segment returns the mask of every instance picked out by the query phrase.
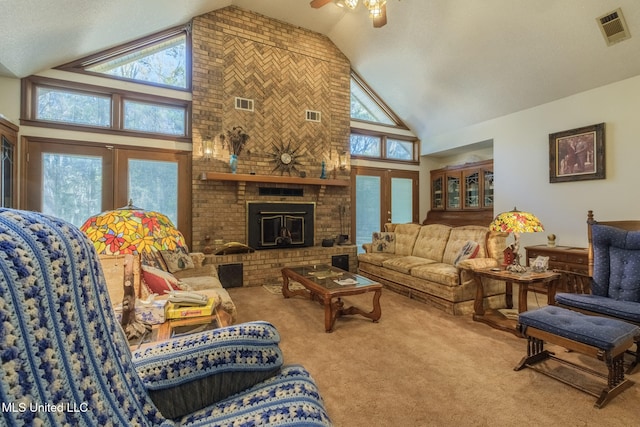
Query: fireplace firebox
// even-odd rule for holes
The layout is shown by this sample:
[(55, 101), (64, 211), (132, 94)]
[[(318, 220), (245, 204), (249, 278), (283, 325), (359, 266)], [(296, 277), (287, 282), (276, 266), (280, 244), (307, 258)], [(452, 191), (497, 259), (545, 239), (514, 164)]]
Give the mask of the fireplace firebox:
[(292, 247), (305, 247), (314, 245), (314, 235), (315, 203), (309, 202), (247, 202), (247, 237), (248, 245), (255, 249), (272, 249)]

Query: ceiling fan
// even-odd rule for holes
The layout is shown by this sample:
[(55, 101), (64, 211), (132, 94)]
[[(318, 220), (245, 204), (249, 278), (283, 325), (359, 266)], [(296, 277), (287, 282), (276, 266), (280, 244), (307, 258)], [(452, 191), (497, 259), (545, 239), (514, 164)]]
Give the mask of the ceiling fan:
[[(368, 9), (370, 17), (371, 17), (375, 28), (379, 28), (387, 24), (386, 7), (386, 0), (363, 0), (363, 5)], [(313, 8), (320, 8), (327, 4), (332, 2), (341, 7), (345, 7), (352, 10), (356, 9), (359, 4), (359, 0), (312, 0), (309, 5)]]

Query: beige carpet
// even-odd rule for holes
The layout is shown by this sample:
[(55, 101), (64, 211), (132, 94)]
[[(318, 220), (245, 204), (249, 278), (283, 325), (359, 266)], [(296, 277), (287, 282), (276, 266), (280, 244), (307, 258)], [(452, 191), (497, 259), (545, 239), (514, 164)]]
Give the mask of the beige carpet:
[[(636, 384), (600, 410), (593, 407), (596, 398), (529, 369), (516, 372), (513, 368), (526, 352), (526, 340), (473, 321), (470, 316), (452, 316), (387, 290), (381, 295), (382, 317), (377, 324), (359, 316), (338, 319), (333, 333), (324, 333), (323, 307), (300, 297), (284, 299), (280, 293), (272, 294), (259, 287), (228, 289), (238, 308), (238, 321), (267, 320), (275, 324), (282, 336), (281, 346), (287, 363), (300, 363), (309, 370), (318, 383), (330, 416), (336, 426), (364, 427), (379, 426), (403, 427), (408, 426), (631, 426), (640, 425), (640, 385)], [(371, 306), (371, 295), (346, 298), (347, 303), (355, 302), (368, 310)], [(589, 358), (557, 348), (557, 353), (599, 367)], [(639, 383), (640, 372), (629, 377)]]

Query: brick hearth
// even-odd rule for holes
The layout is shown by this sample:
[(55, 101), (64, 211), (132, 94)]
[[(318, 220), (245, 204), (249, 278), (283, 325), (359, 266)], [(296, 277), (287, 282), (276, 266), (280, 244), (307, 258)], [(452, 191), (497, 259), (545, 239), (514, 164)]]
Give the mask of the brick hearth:
[(289, 266), (316, 264), (326, 264), (331, 265), (333, 256), (340, 255), (349, 255), (349, 271), (356, 272), (357, 265), (356, 250), (356, 245), (336, 245), (332, 247), (317, 246), (297, 249), (279, 249), (263, 250), (248, 254), (218, 255), (207, 255), (205, 262), (217, 265), (238, 264), (243, 264), (243, 286), (258, 286), (266, 284), (282, 284), (281, 268)]

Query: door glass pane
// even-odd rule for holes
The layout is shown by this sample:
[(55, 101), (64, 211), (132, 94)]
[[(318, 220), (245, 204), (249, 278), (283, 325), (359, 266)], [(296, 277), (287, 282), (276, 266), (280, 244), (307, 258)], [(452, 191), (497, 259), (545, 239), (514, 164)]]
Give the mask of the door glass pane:
[[(128, 163), (128, 184), (129, 192), (128, 196), (133, 202), (134, 206), (147, 210), (159, 212), (165, 215), (177, 226), (178, 222), (178, 162), (130, 159)], [(189, 203), (192, 201), (185, 201)]]
[(365, 252), (362, 248), (362, 244), (371, 242), (372, 233), (376, 231), (380, 231), (381, 205), (380, 195), (381, 193), (381, 181), (380, 177), (372, 176), (358, 175), (356, 178), (356, 244), (360, 253)]
[(452, 209), (457, 209), (461, 207), (460, 202), (460, 177), (455, 177), (447, 176), (447, 208)]
[(2, 139), (0, 151), (0, 191), (1, 193), (0, 206), (7, 207), (13, 207), (13, 200), (14, 196), (13, 192), (14, 158), (14, 148), (10, 141), (3, 136)]
[(413, 186), (413, 180), (405, 178), (391, 178), (391, 222), (396, 223), (408, 223), (412, 222), (413, 204), (413, 194), (412, 190)]
[(465, 208), (480, 208), (479, 189), (479, 173), (475, 171), (475, 173), (465, 176), (464, 181), (465, 188), (464, 203)]
[(49, 153), (42, 153), (42, 213), (55, 216), (66, 220), (77, 226), (81, 226), (89, 217), (102, 211), (102, 157)]

